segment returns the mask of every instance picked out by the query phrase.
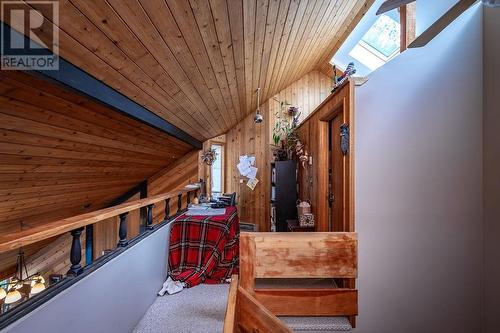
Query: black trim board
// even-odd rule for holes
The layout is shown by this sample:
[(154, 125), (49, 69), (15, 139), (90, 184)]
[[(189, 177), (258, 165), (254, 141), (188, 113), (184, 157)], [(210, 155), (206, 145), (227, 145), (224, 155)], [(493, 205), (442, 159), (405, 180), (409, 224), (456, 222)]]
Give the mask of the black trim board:
[[(202, 142), (155, 114), (86, 72), (60, 57), (59, 58), (59, 70), (46, 70), (26, 71), (31, 73), (35, 73), (44, 78), (52, 80), (80, 94), (99, 102), (112, 109), (142, 122), (163, 132), (173, 136), (185, 142), (198, 149), (202, 149)], [(15, 30), (5, 23), (1, 22), (4, 33), (1, 37), (8, 44), (11, 37), (12, 30), (16, 36), (28, 38)], [(46, 50), (47, 54), (52, 54), (51, 50)]]

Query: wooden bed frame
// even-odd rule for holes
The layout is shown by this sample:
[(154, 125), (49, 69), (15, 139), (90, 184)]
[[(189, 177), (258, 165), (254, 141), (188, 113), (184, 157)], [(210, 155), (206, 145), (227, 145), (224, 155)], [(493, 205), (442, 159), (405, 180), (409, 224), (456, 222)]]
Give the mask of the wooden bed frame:
[(300, 288), (256, 288), (255, 279), (264, 278), (324, 278), (347, 279), (351, 281), (357, 277), (357, 233), (320, 232), (316, 233), (244, 233), (240, 235), (240, 274), (238, 279), (235, 275), (231, 285), (225, 321), (224, 333), (237, 332), (292, 332), (276, 316), (348, 316), (352, 326), (356, 326), (354, 319), (358, 313), (357, 298), (357, 290), (350, 288), (316, 288), (312, 289)]

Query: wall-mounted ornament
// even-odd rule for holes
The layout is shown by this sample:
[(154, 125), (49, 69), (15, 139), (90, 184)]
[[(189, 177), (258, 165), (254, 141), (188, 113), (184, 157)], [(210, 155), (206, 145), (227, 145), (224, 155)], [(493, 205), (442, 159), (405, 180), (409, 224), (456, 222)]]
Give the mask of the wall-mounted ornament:
[(204, 151), (201, 156), (201, 161), (209, 166), (213, 164), (217, 157), (217, 153), (215, 149), (207, 149), (209, 150)]
[(341, 147), (341, 152), (342, 150), (343, 155), (347, 155), (349, 150), (349, 125), (346, 123), (345, 123), (340, 126), (340, 133), (341, 139), (340, 143)]

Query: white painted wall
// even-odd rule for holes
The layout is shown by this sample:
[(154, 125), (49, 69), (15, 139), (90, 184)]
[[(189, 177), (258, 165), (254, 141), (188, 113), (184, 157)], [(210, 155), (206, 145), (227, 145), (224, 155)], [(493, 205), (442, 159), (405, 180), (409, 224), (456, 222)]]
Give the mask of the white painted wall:
[(165, 280), (167, 275), (169, 236), (171, 224), (167, 224), (110, 261), (103, 266), (74, 284), (27, 315), (4, 329), (0, 333), (30, 333), (34, 332), (45, 333), (122, 333), (131, 332), (157, 297), (156, 294)]
[(500, 207), (500, 8), (493, 9), (484, 7), (484, 116), (484, 160), (485, 232), (485, 301), (484, 333), (500, 333)]
[(357, 332), (370, 333), (479, 332), (481, 324), (482, 258), (482, 226), (483, 222), (482, 171), (482, 9), (477, 5), (451, 25), (425, 48), (409, 50), (372, 74), (368, 82), (356, 90), (356, 222), (359, 235), (359, 312)]

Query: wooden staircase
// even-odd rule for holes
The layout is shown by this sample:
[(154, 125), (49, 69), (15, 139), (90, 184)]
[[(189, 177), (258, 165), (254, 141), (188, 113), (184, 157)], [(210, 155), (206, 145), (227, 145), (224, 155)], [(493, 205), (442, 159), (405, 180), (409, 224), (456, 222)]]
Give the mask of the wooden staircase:
[[(224, 333), (243, 332), (297, 332), (314, 329), (318, 332), (348, 330), (355, 326), (355, 317), (358, 311), (357, 304), (357, 290), (348, 287), (357, 276), (357, 235), (353, 233), (242, 233), (240, 243), (240, 277), (234, 276), (229, 295), (224, 328)], [(294, 285), (285, 280), (296, 281), (298, 279), (304, 281), (311, 279), (335, 279), (336, 283), (325, 286), (309, 284), (313, 288)], [(259, 284), (259, 279), (285, 279), (281, 285)]]

